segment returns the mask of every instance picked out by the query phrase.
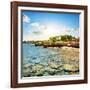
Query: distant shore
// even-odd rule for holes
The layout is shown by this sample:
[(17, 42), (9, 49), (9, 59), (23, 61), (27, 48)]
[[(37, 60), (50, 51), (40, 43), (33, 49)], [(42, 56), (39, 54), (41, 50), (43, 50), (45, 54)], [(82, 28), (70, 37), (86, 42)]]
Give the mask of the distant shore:
[(72, 47), (79, 48), (79, 37), (77, 38), (71, 35), (62, 35), (58, 36), (51, 37), (47, 40), (39, 41), (41, 40), (33, 41), (23, 41), (23, 43), (31, 43), (35, 45), (36, 46), (43, 46), (44, 48), (51, 47), (64, 47), (62, 46)]
[(43, 46), (44, 48), (51, 47), (61, 47), (65, 46), (70, 47), (79, 48), (79, 42), (71, 41), (65, 42), (61, 41), (53, 43), (52, 43), (49, 41), (31, 41), (25, 42), (25, 41), (22, 43), (31, 43), (36, 46)]

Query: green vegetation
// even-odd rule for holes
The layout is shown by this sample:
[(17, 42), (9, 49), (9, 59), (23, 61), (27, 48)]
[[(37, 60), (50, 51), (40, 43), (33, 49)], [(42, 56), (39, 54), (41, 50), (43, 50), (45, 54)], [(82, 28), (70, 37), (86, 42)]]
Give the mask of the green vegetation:
[(55, 43), (57, 41), (71, 41), (76, 39), (76, 38), (70, 35), (63, 35), (59, 36), (51, 37), (48, 39), (53, 43)]
[(76, 38), (70, 35), (62, 35), (61, 38), (62, 41), (71, 41), (75, 39)]
[(50, 37), (49, 40), (52, 41), (50, 42), (54, 44), (57, 40), (57, 38), (55, 37)]

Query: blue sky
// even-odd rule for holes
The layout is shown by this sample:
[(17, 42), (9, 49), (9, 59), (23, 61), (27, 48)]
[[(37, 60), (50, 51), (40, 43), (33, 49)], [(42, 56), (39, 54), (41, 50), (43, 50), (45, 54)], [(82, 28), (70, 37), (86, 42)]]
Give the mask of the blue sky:
[(22, 11), (22, 24), (23, 28), (22, 26), (23, 34), (23, 40), (46, 40), (50, 38), (51, 36), (55, 36), (67, 34), (74, 35), (72, 36), (78, 37), (79, 35), (79, 14), (67, 13), (54, 13), (46, 12), (30, 11)]

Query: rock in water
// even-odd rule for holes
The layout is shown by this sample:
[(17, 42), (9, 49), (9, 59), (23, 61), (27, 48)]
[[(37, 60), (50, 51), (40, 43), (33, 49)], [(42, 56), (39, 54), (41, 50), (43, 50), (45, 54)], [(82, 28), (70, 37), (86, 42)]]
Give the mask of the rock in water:
[(36, 65), (32, 67), (32, 72), (34, 76), (43, 76), (44, 72), (44, 66), (40, 64), (36, 64)]
[(79, 71), (79, 67), (75, 67), (74, 65), (65, 64), (64, 67), (65, 72), (66, 71), (73, 72)]
[(30, 68), (26, 68), (28, 69), (23, 69), (23, 76), (26, 77), (30, 77), (31, 76), (31, 72)]
[[(60, 57), (61, 55), (61, 61), (63, 62), (64, 70), (64, 71), (68, 72), (76, 72), (77, 75), (77, 72), (79, 72), (79, 59), (80, 61), (79, 56), (79, 48), (66, 47), (62, 47), (61, 50)], [(72, 74), (76, 74), (74, 73), (72, 73)], [(70, 74), (71, 74), (71, 73), (70, 73)]]
[(53, 61), (49, 62), (48, 66), (49, 66), (53, 69), (57, 69), (62, 66), (61, 62), (55, 63), (57, 62), (51, 62)]
[(52, 67), (47, 67), (46, 70), (47, 73), (48, 71), (49, 75), (54, 75), (56, 73), (55, 69), (50, 68)]

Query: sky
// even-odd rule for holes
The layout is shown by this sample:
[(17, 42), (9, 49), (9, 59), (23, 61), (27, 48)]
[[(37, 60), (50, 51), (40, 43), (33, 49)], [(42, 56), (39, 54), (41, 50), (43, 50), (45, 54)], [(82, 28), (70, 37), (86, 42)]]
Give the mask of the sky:
[(79, 37), (79, 14), (77, 13), (78, 14), (74, 13), (61, 13), (51, 12), (53, 13), (49, 12), (45, 12), (33, 11), (22, 11), (22, 21), (21, 21), (23, 33), (23, 41), (26, 40), (24, 41), (30, 40), (28, 41), (33, 40), (47, 40), (51, 37), (53, 36), (66, 35), (66, 34), (71, 35), (77, 37)]

